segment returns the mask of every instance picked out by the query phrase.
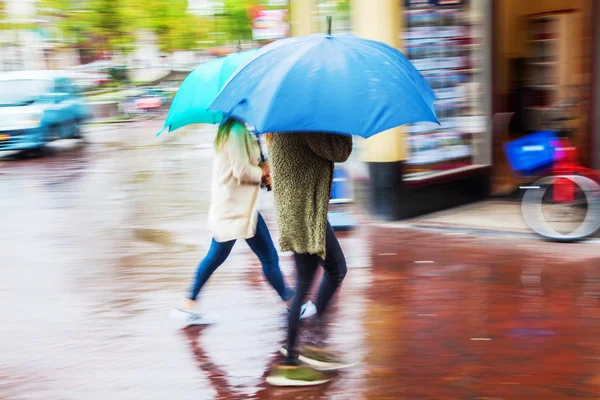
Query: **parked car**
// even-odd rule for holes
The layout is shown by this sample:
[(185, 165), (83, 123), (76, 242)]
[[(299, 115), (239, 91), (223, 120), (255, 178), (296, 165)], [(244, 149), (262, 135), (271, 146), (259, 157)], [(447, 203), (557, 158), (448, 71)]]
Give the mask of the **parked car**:
[(159, 95), (145, 94), (141, 94), (141, 95), (124, 99), (119, 105), (119, 108), (122, 113), (129, 116), (133, 115), (146, 114), (159, 111), (163, 105), (163, 99)]
[(65, 73), (57, 71), (25, 71), (21, 72), (0, 73), (0, 151), (11, 150), (41, 149), (48, 143), (55, 140), (81, 137), (81, 124), (91, 116), (90, 111)]
[(101, 85), (112, 81), (110, 76), (107, 74), (88, 72), (84, 72), (70, 71), (68, 76), (76, 90), (80, 91), (84, 91), (93, 89)]

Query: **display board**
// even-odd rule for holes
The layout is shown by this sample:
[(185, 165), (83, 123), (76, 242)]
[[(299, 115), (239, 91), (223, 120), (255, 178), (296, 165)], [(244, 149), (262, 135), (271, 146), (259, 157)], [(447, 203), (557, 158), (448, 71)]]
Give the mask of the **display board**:
[(482, 19), (480, 13), (474, 12), (469, 1), (464, 0), (405, 0), (403, 13), (405, 21), (404, 39), (405, 53), (418, 70), (422, 73), (436, 94), (435, 110), (441, 125), (430, 123), (414, 124), (406, 127), (409, 152), (407, 163), (407, 177), (426, 177), (439, 172), (473, 165), (475, 146), (474, 139), (486, 131), (486, 111), (483, 107), (483, 77), (482, 70), (484, 53), (483, 48)]

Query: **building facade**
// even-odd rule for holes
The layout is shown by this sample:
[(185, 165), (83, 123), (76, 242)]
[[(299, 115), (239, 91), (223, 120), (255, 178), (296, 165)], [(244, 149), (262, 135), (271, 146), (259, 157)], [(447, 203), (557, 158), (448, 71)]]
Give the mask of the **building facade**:
[[(491, 167), (491, 130), (488, 123), (491, 110), (491, 41), (491, 0), (466, 1), (462, 0), (376, 0), (350, 0), (349, 19), (352, 31), (359, 36), (384, 42), (401, 50), (423, 74), (437, 94), (436, 111), (442, 125), (418, 124), (393, 129), (366, 140), (361, 140), (358, 147), (363, 161), (368, 165), (370, 202), (375, 215), (382, 219), (397, 220), (446, 208), (487, 197), (489, 193)], [(290, 1), (293, 35), (303, 35), (322, 30), (319, 23), (324, 17), (318, 6), (323, 2), (315, 0)]]

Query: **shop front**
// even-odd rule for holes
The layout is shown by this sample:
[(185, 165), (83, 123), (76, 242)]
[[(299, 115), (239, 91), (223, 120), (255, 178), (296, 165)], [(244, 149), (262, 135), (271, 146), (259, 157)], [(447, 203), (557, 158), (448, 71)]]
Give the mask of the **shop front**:
[(598, 4), (593, 0), (379, 0), (375, 3), (371, 0), (291, 0), (292, 34), (299, 35), (323, 31), (324, 15), (347, 10), (338, 24), (334, 23), (334, 33), (346, 32), (349, 28), (359, 36), (384, 42), (401, 50), (423, 74), (437, 94), (436, 109), (441, 125), (416, 124), (390, 130), (367, 140), (356, 139), (358, 150), (369, 171), (369, 194), (372, 211), (377, 217), (387, 220), (404, 219), (498, 195), (518, 193), (518, 186), (528, 181), (509, 168), (504, 151), (505, 143), (537, 131), (554, 130), (567, 135), (578, 149), (582, 163), (587, 166), (599, 165), (600, 125), (593, 110), (600, 97), (596, 77), (599, 63), (594, 49), (598, 44)]
[(360, 36), (382, 41), (402, 50), (428, 81), (438, 97), (435, 106), (440, 124), (422, 123), (401, 127), (362, 141), (359, 147), (363, 161), (368, 164), (370, 179), (370, 202), (373, 213), (382, 220), (404, 219), (482, 199), (489, 195), (491, 164), (491, 132), (488, 122), (491, 109), (491, 0), (470, 1), (464, 0), (425, 0), (381, 1), (376, 8), (366, 0), (352, 0), (351, 5), (353, 31)]
[[(405, 144), (408, 154), (401, 166), (402, 178), (393, 194), (395, 201), (382, 217), (389, 219), (404, 219), (482, 199), (488, 196), (491, 160), (490, 151), (490, 129), (488, 122), (490, 113), (491, 73), (490, 56), (491, 32), (485, 28), (490, 26), (491, 1), (443, 0), (405, 0), (400, 18), (403, 27), (401, 31), (404, 52), (428, 81), (438, 97), (435, 106), (440, 125), (422, 123), (405, 127)], [(371, 168), (374, 177), (382, 166), (371, 162)]]
[(594, 33), (598, 31), (593, 19), (597, 17), (597, 2), (593, 0), (532, 0), (525, 2), (518, 0), (495, 1), (494, 14), (494, 40), (493, 63), (495, 67), (493, 88), (494, 98), (493, 104), (494, 112), (508, 116), (496, 125), (494, 131), (492, 193), (501, 196), (518, 193), (521, 184), (535, 180), (537, 176), (524, 176), (513, 171), (507, 163), (503, 148), (506, 143), (540, 131), (554, 131), (558, 137), (567, 138), (577, 149), (579, 159), (582, 164), (589, 167), (594, 165), (598, 154), (594, 149), (594, 122), (593, 91), (595, 79), (594, 68), (597, 68)]

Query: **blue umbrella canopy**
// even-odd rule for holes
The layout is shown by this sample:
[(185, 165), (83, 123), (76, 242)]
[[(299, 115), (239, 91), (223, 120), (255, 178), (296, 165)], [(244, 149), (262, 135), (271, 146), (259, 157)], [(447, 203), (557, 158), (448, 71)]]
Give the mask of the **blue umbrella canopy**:
[(400, 51), (390, 46), (380, 42), (359, 38), (353, 35), (316, 35), (280, 40), (265, 47), (244, 63), (224, 86), (210, 107), (241, 119), (253, 125), (258, 132), (326, 132), (367, 137), (403, 124), (428, 121), (439, 123), (433, 107), (435, 94), (421, 74)]

